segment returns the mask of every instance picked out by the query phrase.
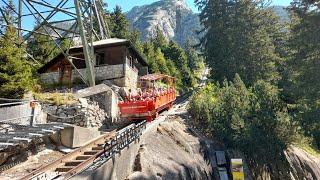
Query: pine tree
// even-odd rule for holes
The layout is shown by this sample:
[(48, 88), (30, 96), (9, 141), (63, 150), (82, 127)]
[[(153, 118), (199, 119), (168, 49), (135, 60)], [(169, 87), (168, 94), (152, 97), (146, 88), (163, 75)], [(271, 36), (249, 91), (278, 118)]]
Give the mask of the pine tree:
[(291, 8), (293, 13), (292, 18), (290, 44), (293, 53), (290, 60), (290, 64), (289, 68), (292, 69), (292, 76), (293, 88), (291, 90), (296, 103), (299, 105), (299, 112), (297, 117), (300, 117), (301, 124), (307, 136), (314, 137), (316, 146), (320, 147), (320, 125), (319, 121), (320, 113), (320, 83), (319, 79), (320, 65), (320, 28), (319, 30), (320, 19), (319, 2), (317, 8), (316, 1), (295, 1)]
[(25, 93), (29, 90), (31, 90), (35, 82), (32, 76), (32, 71), (30, 66), (27, 62), (25, 58), (23, 47), (18, 47), (17, 45), (20, 41), (17, 36), (17, 32), (11, 27), (7, 28), (4, 36), (0, 38), (0, 96), (7, 98), (22, 98)]
[(279, 89), (275, 86), (268, 82), (260, 80), (254, 84), (252, 88), (247, 87), (238, 74), (236, 74), (232, 82), (225, 80), (221, 86), (219, 84), (213, 87), (210, 85), (198, 93), (192, 98), (189, 110), (192, 116), (199, 122), (206, 125), (206, 132), (211, 132), (212, 136), (218, 139), (231, 149), (237, 149), (244, 153), (246, 160), (255, 179), (262, 179), (261, 176), (266, 170), (268, 166), (271, 170), (270, 174), (273, 179), (288, 179), (290, 175), (289, 171), (290, 167), (285, 157), (284, 151), (294, 140), (297, 132), (292, 120), (286, 109), (286, 106), (279, 97)]
[(275, 44), (275, 36), (281, 28), (275, 27), (280, 24), (274, 16), (275, 16), (271, 11), (260, 7), (256, 2), (249, 0), (232, 1), (214, 0), (205, 1), (198, 0), (197, 3), (201, 10), (200, 18), (201, 22), (204, 26), (205, 35), (201, 42), (202, 47), (205, 49), (205, 57), (208, 63), (213, 70), (213, 77), (221, 82), (224, 78), (231, 79), (237, 73), (240, 75), (246, 84), (251, 85), (259, 79), (263, 79), (276, 84), (280, 77), (278, 71), (277, 66), (282, 60), (276, 51)]
[(155, 48), (158, 48), (163, 49), (167, 47), (168, 46), (168, 42), (163, 33), (159, 28), (157, 28), (154, 36), (152, 39), (152, 41), (154, 45)]
[(134, 30), (130, 32), (129, 31), (128, 39), (136, 49), (138, 52), (142, 53), (143, 51), (143, 44), (140, 39), (140, 34), (141, 34), (138, 30)]
[(151, 69), (151, 72), (154, 73), (159, 72), (159, 68), (158, 65), (155, 60), (155, 49), (152, 42), (151, 41), (147, 41), (144, 45), (144, 47), (142, 48), (144, 48), (143, 52), (147, 59), (149, 65)]
[(169, 70), (167, 66), (167, 62), (166, 58), (165, 58), (163, 53), (162, 53), (160, 48), (156, 48), (158, 49), (155, 52), (155, 54), (154, 59), (157, 64), (158, 68), (160, 73), (165, 74), (170, 74)]
[[(44, 65), (46, 63), (51, 60), (59, 54), (61, 53), (61, 50), (65, 51), (69, 47), (72, 42), (68, 39), (67, 38), (57, 39), (53, 40), (49, 35), (44, 35), (50, 32), (50, 28), (44, 26), (40, 27), (39, 28), (41, 21), (41, 17), (37, 17), (37, 21), (34, 27), (39, 33), (34, 33), (30, 39), (27, 43), (27, 51), (32, 57), (34, 59), (38, 62), (40, 66)], [(56, 44), (59, 44), (61, 48), (62, 49), (58, 48)]]
[(204, 68), (204, 60), (203, 58), (193, 45), (192, 45), (190, 41), (187, 41), (184, 48), (188, 59), (187, 61), (188, 63), (188, 67), (189, 67), (191, 71), (199, 70)]
[(111, 36), (117, 38), (127, 38), (129, 34), (129, 23), (124, 14), (120, 6), (116, 6), (114, 10), (110, 14), (106, 16), (107, 18), (106, 22), (108, 23), (109, 28), (111, 32)]
[[(6, 5), (2, 8), (3, 10), (3, 14), (1, 13), (0, 19), (0, 23), (2, 24), (6, 24), (10, 26), (14, 26), (17, 22), (17, 18), (14, 11), (15, 10), (15, 6), (13, 0), (9, 0)], [(6, 26), (1, 26), (0, 29), (1, 32), (5, 32), (6, 30)]]
[(175, 65), (179, 71), (182, 76), (181, 79), (182, 82), (184, 87), (192, 87), (195, 85), (195, 81), (194, 74), (192, 74), (191, 70), (189, 67), (188, 58), (185, 51), (176, 43), (172, 41), (170, 41), (168, 46), (163, 48), (163, 51), (166, 59), (172, 60)]

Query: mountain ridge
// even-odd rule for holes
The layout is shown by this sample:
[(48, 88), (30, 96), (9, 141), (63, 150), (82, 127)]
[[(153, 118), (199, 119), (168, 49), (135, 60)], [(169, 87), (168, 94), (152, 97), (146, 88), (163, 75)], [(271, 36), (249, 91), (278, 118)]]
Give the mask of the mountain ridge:
[[(187, 4), (184, 0), (164, 0), (140, 6), (136, 6), (126, 13), (126, 16), (130, 23), (131, 29), (135, 29), (141, 31), (141, 40), (145, 41), (155, 36), (157, 29), (162, 31), (166, 39), (174, 40), (182, 46), (189, 40), (194, 44), (198, 43), (201, 36), (198, 32), (203, 29), (201, 23), (200, 25), (199, 13), (193, 12), (191, 8)], [(279, 17), (282, 23), (289, 22), (289, 15), (284, 6), (270, 6)]]
[(200, 37), (196, 32), (202, 29), (199, 20), (198, 14), (194, 13), (188, 6), (185, 1), (177, 0), (164, 0), (162, 1), (158, 1), (148, 5), (136, 6), (126, 13), (127, 18), (131, 24), (131, 28), (139, 30), (141, 33), (141, 40), (145, 41), (150, 38), (154, 37), (155, 34), (158, 28), (163, 32), (166, 38), (174, 40), (182, 46), (187, 40), (196, 41)]

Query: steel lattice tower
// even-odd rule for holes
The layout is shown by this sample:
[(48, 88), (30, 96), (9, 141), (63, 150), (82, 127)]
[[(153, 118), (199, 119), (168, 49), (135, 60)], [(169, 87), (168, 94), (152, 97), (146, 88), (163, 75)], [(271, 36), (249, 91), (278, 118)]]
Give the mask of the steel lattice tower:
[[(95, 59), (93, 45), (94, 41), (100, 40), (108, 38), (108, 30), (107, 25), (104, 20), (104, 5), (102, 0), (14, 0), (14, 8), (10, 6), (8, 0), (0, 0), (0, 17), (5, 20), (0, 26), (2, 27), (13, 27), (17, 29), (19, 36), (23, 39), (24, 43), (33, 38), (33, 35), (38, 34), (48, 36), (55, 43), (55, 47), (51, 47), (54, 49), (58, 49), (68, 60), (73, 67), (79, 74), (81, 78), (88, 86), (95, 86), (95, 77), (93, 68), (93, 64)], [(62, 39), (69, 39), (72, 41), (76, 38), (80, 38), (82, 43), (84, 56), (86, 64), (86, 75), (81, 74), (80, 72), (72, 62), (76, 57), (71, 56), (69, 53), (70, 46), (68, 50), (62, 50)], [(10, 9), (17, 17), (17, 23), (12, 24), (6, 19), (4, 6), (11, 8)], [(30, 24), (35, 22), (38, 26), (30, 28)], [(61, 27), (61, 23), (67, 23), (69, 27)], [(38, 31), (42, 28), (42, 32)]]

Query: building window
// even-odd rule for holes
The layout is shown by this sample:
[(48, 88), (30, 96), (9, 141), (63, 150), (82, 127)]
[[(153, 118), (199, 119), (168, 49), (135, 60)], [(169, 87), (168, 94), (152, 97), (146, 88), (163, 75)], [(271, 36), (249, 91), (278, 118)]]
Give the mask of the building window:
[(101, 66), (106, 64), (105, 61), (105, 54), (103, 53), (100, 53), (96, 54), (96, 64), (94, 65), (98, 66)]

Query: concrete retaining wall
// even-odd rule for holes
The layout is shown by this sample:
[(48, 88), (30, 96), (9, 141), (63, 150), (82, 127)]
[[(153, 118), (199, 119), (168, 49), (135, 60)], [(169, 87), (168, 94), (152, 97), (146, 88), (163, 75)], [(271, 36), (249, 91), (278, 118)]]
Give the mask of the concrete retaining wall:
[(102, 180), (115, 180), (126, 179), (128, 175), (132, 172), (135, 159), (140, 147), (140, 143), (136, 142), (132, 142), (128, 147), (128, 148), (123, 149), (120, 154), (116, 154), (113, 159), (108, 160), (107, 162), (94, 171), (90, 171), (81, 173), (72, 178), (74, 180), (93, 180), (97, 179)]
[[(10, 106), (0, 107), (0, 121), (4, 121), (5, 122), (18, 124), (25, 125), (29, 125), (31, 118), (30, 116), (32, 115), (32, 109), (29, 104), (29, 102), (22, 102), (21, 104), (15, 105)], [(37, 118), (41, 113), (41, 106), (39, 105), (37, 105), (35, 111), (36, 118), (34, 123), (36, 123), (37, 122), (39, 118)], [(9, 120), (9, 119), (13, 119), (14, 120)]]

